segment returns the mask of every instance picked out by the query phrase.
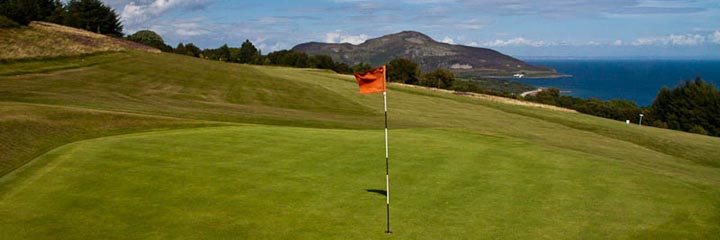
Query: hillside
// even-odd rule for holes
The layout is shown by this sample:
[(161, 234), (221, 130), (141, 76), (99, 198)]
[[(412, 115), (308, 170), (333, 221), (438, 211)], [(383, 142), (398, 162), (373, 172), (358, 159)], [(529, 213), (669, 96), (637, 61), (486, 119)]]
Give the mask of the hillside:
[(461, 76), (472, 77), (480, 77), (497, 76), (510, 77), (516, 73), (524, 73), (529, 77), (537, 77), (542, 76), (551, 77), (559, 74), (552, 69), (541, 66), (535, 66), (490, 49), (456, 45), (438, 42), (421, 33), (412, 31), (406, 31), (368, 40), (358, 45), (346, 43), (338, 44), (312, 42), (300, 44), (294, 47), (293, 50), (305, 52), (312, 55), (321, 54), (331, 56), (333, 60), (345, 63), (351, 66), (364, 61), (376, 66), (385, 63), (395, 58), (406, 58), (419, 64), (424, 71), (431, 71), (438, 68), (448, 69)]
[[(0, 239), (223, 239), (384, 239), (385, 197), (375, 192), (384, 188), (383, 103), (381, 94), (360, 95), (353, 77), (322, 70), (223, 63), (167, 53), (156, 54), (139, 51), (121, 51), (84, 56), (4, 62), (0, 71)], [(475, 97), (391, 83), (388, 90), (388, 120), (390, 139), (390, 180), (394, 237), (402, 239), (464, 239), (471, 236), (506, 239), (710, 239), (720, 234), (720, 138), (634, 125), (558, 109), (509, 102), (480, 95)]]
[(129, 41), (77, 29), (56, 24), (36, 21), (31, 23), (29, 26), (20, 28), (0, 28), (0, 50), (0, 60), (55, 57), (81, 55), (115, 51), (138, 50), (159, 53), (159, 50)]

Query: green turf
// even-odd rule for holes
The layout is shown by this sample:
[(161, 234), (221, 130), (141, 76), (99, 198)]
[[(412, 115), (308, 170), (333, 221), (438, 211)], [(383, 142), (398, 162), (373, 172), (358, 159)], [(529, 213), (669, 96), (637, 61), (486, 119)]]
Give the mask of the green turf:
[[(13, 180), (12, 187), (4, 190), (0, 204), (0, 239), (40, 239), (58, 236), (74, 239), (115, 238), (119, 239), (216, 238), (261, 239), (363, 239), (384, 238), (384, 197), (367, 189), (384, 189), (382, 138), (382, 131), (354, 130), (325, 130), (301, 128), (246, 126), (168, 131), (103, 138), (75, 143), (54, 150), (40, 158)], [(589, 239), (649, 237), (676, 238), (708, 238), (720, 235), (720, 228), (715, 224), (720, 214), (716, 209), (717, 190), (666, 177), (638, 166), (630, 167), (611, 159), (574, 151), (538, 146), (524, 141), (446, 130), (409, 129), (392, 131), (392, 188), (394, 237), (405, 239), (430, 238), (496, 238), (551, 239), (564, 238)]]
[[(363, 239), (384, 237), (384, 197), (366, 190), (384, 188), (382, 95), (360, 95), (352, 77), (321, 70), (230, 64), (171, 54), (124, 52), (81, 57), (88, 65), (77, 64), (77, 58), (2, 63), (0, 82), (0, 231), (0, 239), (157, 238), (218, 238)], [(543, 238), (548, 239), (624, 238), (707, 239), (720, 234), (720, 138), (634, 125), (580, 114), (500, 103), (439, 92), (391, 85), (388, 93), (394, 204), (395, 236), (405, 239)], [(207, 128), (220, 125), (242, 125), (233, 127)]]

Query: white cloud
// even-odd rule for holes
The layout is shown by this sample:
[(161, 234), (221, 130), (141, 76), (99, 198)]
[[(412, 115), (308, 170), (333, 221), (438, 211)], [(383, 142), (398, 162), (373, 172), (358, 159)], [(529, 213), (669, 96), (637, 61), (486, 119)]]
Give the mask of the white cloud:
[(252, 43), (264, 54), (282, 49), (286, 48), (285, 47), (283, 43), (275, 42), (274, 44), (270, 45), (268, 43), (264, 43), (266, 39), (263, 39), (259, 40), (251, 40)]
[(181, 36), (195, 36), (208, 34), (208, 32), (204, 30), (194, 30), (182, 29), (178, 29), (174, 32), (178, 35)]
[(149, 4), (138, 4), (134, 2), (131, 2), (125, 5), (120, 15), (120, 17), (125, 25), (131, 27), (143, 23), (148, 20), (159, 16), (170, 9), (176, 7), (201, 7), (213, 0), (156, 0)]
[(720, 30), (717, 30), (708, 36), (708, 39), (712, 42), (716, 44), (720, 44)]
[(330, 33), (326, 33), (325, 42), (328, 43), (337, 43), (339, 39), (341, 34), (338, 32), (328, 32)]
[(457, 27), (462, 29), (477, 30), (482, 28), (486, 26), (487, 25), (484, 21), (477, 19), (471, 19), (469, 20), (460, 22), (454, 25)]
[(641, 38), (632, 43), (636, 46), (659, 45), (664, 45), (687, 46), (695, 46), (700, 45), (706, 42), (706, 36), (701, 35), (697, 34), (690, 34), (678, 35), (672, 34), (668, 36)]
[(469, 42), (465, 44), (468, 46), (476, 47), (480, 45), (478, 43), (473, 41), (474, 42)]
[(364, 42), (368, 39), (368, 35), (364, 34), (358, 35), (347, 35), (343, 33), (340, 31), (334, 31), (336, 32), (332, 32), (326, 33), (325, 40), (325, 42), (330, 43), (345, 43), (356, 44), (354, 45), (360, 44)]
[(453, 39), (447, 36), (445, 36), (442, 40), (441, 42), (449, 44), (455, 44)]
[(544, 46), (555, 45), (555, 44), (549, 42), (532, 40), (523, 38), (524, 37), (519, 37), (515, 38), (506, 40), (496, 39), (498, 40), (483, 43), (480, 45), (487, 47), (495, 47), (516, 46), (525, 46), (540, 47)]
[(623, 41), (621, 40), (615, 40), (612, 44), (612, 45), (617, 46), (621, 46), (623, 45)]
[(413, 4), (433, 4), (450, 3), (454, 1), (452, 0), (406, 0), (403, 2)]
[(179, 23), (173, 24), (173, 25), (175, 29), (174, 33), (180, 36), (192, 36), (205, 35), (210, 33), (210, 32), (204, 29), (199, 23), (193, 22), (189, 22), (185, 23)]
[(689, 35), (672, 35), (670, 36), (670, 40), (673, 45), (697, 45), (701, 44), (705, 42), (705, 36), (697, 35), (698, 34), (693, 35), (687, 34)]

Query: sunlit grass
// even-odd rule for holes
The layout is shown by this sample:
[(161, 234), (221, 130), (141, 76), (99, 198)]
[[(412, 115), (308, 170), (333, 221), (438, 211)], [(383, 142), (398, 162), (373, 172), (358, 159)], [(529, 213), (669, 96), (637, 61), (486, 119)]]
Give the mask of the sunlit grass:
[[(87, 238), (257, 238), (363, 239), (384, 237), (384, 197), (366, 190), (384, 189), (382, 95), (360, 95), (352, 77), (320, 70), (221, 63), (177, 55), (123, 52), (80, 57), (2, 63), (0, 82), (0, 174), (0, 239)], [(453, 239), (458, 238), (581, 238), (709, 238), (720, 235), (720, 139), (674, 131), (637, 126), (581, 114), (505, 103), (393, 85), (388, 91), (393, 209), (395, 236), (403, 238)], [(227, 124), (235, 127), (205, 128)]]

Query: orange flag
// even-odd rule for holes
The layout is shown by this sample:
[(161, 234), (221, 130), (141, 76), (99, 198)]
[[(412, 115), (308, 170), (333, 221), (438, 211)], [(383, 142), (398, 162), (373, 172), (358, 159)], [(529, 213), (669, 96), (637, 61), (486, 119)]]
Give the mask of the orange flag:
[(386, 67), (385, 65), (371, 70), (364, 73), (355, 73), (354, 75), (359, 85), (361, 94), (365, 94), (378, 93), (385, 92), (386, 88)]

